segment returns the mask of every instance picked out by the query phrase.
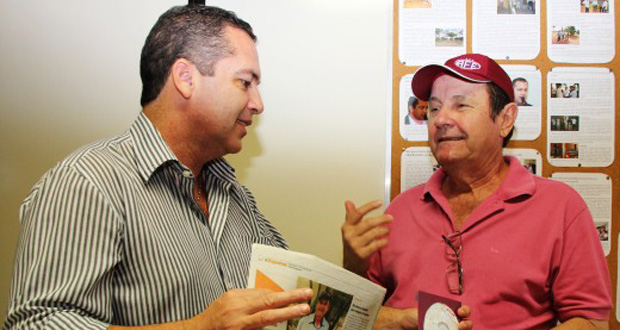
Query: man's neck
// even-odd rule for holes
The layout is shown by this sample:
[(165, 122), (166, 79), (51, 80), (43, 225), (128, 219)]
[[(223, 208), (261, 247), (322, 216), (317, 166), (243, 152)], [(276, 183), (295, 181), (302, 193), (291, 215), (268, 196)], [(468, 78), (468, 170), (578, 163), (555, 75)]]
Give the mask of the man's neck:
[(489, 163), (485, 166), (477, 166), (472, 168), (471, 166), (448, 166), (443, 168), (447, 174), (441, 186), (442, 191), (447, 198), (455, 197), (464, 194), (468, 194), (474, 197), (477, 201), (481, 202), (496, 191), (503, 181), (508, 171), (509, 166), (500, 155), (497, 159)]
[(452, 213), (454, 225), (456, 230), (460, 230), (466, 221), (479, 205), (490, 196), (499, 188), (508, 172), (509, 167), (502, 158), (492, 168), (480, 166), (483, 170), (469, 172), (466, 167), (456, 170), (444, 169), (447, 174), (442, 183), (441, 188), (444, 195), (449, 202)]
[(161, 102), (153, 101), (152, 103), (144, 107), (143, 111), (162, 136), (166, 143), (181, 163), (189, 168), (194, 176), (199, 176), (203, 167), (207, 162), (220, 157), (220, 155), (210, 154), (213, 149), (206, 146), (199, 145), (199, 140), (191, 136), (188, 136), (187, 124), (182, 120), (174, 110), (167, 108)]

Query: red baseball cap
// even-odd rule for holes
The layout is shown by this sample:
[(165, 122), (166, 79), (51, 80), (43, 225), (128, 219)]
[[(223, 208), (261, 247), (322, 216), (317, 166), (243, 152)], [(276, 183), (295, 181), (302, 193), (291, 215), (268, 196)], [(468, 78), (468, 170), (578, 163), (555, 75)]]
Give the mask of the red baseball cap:
[(412, 80), (411, 85), (413, 93), (417, 98), (425, 101), (429, 100), (434, 81), (440, 76), (444, 74), (448, 74), (467, 81), (478, 83), (494, 83), (506, 92), (511, 101), (514, 102), (514, 92), (511, 79), (505, 71), (501, 68), (499, 64), (492, 59), (482, 54), (465, 54), (447, 60), (444, 65), (434, 64), (424, 66), (417, 70)]

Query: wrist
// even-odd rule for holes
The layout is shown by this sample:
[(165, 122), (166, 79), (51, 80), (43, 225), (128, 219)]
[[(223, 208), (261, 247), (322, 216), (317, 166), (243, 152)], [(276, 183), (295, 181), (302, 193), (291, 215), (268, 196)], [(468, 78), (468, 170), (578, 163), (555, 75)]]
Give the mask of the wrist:
[(211, 324), (207, 319), (204, 314), (204, 310), (203, 312), (189, 319), (183, 320), (179, 326), (179, 329), (184, 330), (208, 330), (209, 328), (207, 325)]
[(403, 317), (403, 324), (405, 329), (418, 329), (418, 309), (416, 308), (412, 308), (404, 310)]

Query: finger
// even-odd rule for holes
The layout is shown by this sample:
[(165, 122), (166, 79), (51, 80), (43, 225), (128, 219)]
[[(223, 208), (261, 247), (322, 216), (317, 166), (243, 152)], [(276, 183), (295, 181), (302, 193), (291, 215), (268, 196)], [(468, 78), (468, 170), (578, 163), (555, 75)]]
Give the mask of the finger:
[(345, 210), (346, 214), (345, 219), (345, 224), (354, 224), (358, 223), (361, 219), (361, 215), (358, 214), (357, 209), (355, 205), (352, 201), (346, 199), (345, 204)]
[(462, 318), (466, 318), (470, 316), (471, 314), (471, 309), (469, 306), (465, 305), (464, 305), (460, 307), (459, 308), (457, 311), (458, 316), (459, 316)]
[[(343, 237), (348, 244), (355, 246), (362, 245), (367, 245), (370, 241), (376, 237), (384, 235), (389, 231), (388, 227), (383, 225), (392, 221), (394, 218), (390, 215), (383, 215), (377, 217), (362, 219), (364, 220), (356, 224), (351, 224), (345, 223), (341, 228)], [(363, 242), (359, 242), (361, 239)]]
[(356, 246), (361, 247), (365, 247), (369, 245), (374, 241), (382, 238), (388, 234), (390, 230), (387, 226), (377, 225), (367, 230), (362, 234), (358, 234), (356, 238), (355, 237), (355, 242)]
[(365, 204), (358, 208), (356, 208), (354, 203), (348, 200), (345, 203), (346, 217), (345, 222), (351, 224), (355, 224), (359, 222), (366, 214), (378, 208), (382, 205), (382, 201), (378, 200), (372, 201)]
[(383, 225), (393, 221), (393, 215), (385, 214), (380, 216), (362, 219), (364, 220), (356, 226), (356, 230), (358, 233), (358, 235), (365, 235), (371, 233), (376, 230), (382, 232), (385, 230), (389, 231), (388, 227)]
[(361, 216), (365, 216), (368, 213), (382, 206), (383, 202), (380, 200), (375, 200), (365, 204), (358, 208), (357, 207), (357, 211)]
[(275, 292), (263, 289), (256, 289), (255, 297), (250, 297), (249, 306), (250, 313), (255, 313), (264, 310), (279, 308), (294, 304), (306, 302), (313, 297), (313, 290), (306, 288), (304, 289), (297, 289), (292, 291), (282, 292)]
[(282, 308), (264, 310), (251, 315), (246, 320), (244, 329), (254, 329), (276, 324), (285, 321), (302, 317), (306, 315), (310, 312), (310, 306), (307, 304), (299, 304)]
[(469, 330), (473, 329), (473, 322), (469, 320), (467, 320), (459, 322), (458, 329), (461, 330)]
[(358, 249), (357, 251), (359, 258), (363, 259), (367, 259), (376, 252), (382, 248), (387, 245), (388, 241), (386, 238), (382, 238), (373, 241), (369, 244), (363, 247)]

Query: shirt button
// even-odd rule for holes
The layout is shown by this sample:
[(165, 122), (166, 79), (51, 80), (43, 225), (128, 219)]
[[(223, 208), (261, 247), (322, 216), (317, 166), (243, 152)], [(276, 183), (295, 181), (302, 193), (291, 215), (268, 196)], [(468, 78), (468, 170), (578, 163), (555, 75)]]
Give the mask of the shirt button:
[(189, 170), (184, 170), (182, 174), (184, 177), (189, 178), (193, 178), (193, 175), (191, 171)]

